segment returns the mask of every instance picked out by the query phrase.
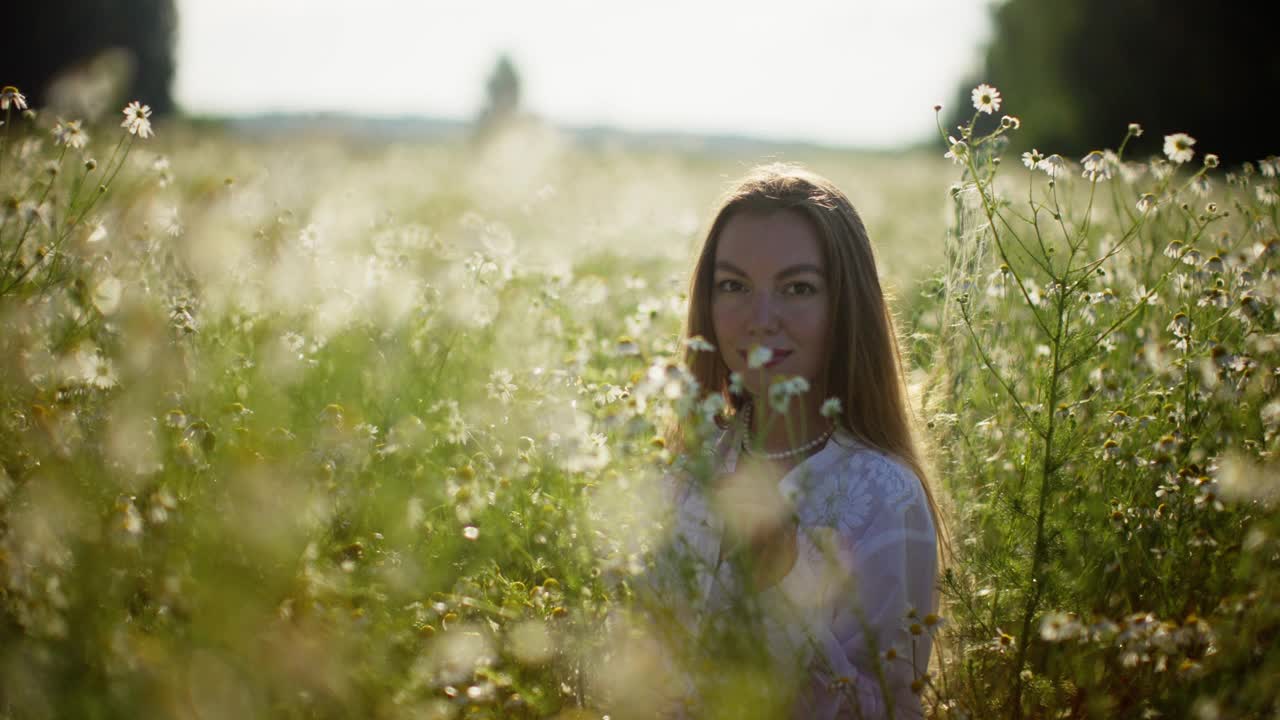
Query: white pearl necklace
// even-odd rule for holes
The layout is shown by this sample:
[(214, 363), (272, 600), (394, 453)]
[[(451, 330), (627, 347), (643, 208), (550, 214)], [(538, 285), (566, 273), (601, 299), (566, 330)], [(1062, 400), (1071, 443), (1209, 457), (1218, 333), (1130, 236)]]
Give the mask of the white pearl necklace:
[(752, 456), (770, 460), (783, 460), (804, 455), (828, 441), (834, 432), (834, 426), (830, 427), (823, 433), (805, 445), (788, 450), (773, 452), (759, 452), (751, 450), (747, 441), (750, 431), (752, 415), (752, 405), (748, 404), (744, 411), (743, 423), (745, 430), (741, 444), (741, 451)]

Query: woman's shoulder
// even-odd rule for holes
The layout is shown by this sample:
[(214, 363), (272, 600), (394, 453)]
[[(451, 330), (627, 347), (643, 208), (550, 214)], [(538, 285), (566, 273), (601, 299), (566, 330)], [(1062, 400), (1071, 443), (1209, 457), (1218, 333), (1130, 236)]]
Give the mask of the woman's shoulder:
[(870, 482), (878, 485), (920, 487), (920, 479), (912, 468), (900, 458), (890, 453), (863, 443), (842, 430), (835, 434), (831, 441), (834, 447), (832, 461), (826, 465), (826, 474), (842, 482)]
[(928, 506), (920, 478), (908, 465), (890, 453), (865, 445), (846, 433), (839, 432), (832, 439), (833, 447), (826, 462), (814, 469), (797, 499), (802, 507), (809, 506), (825, 518), (836, 514), (843, 523), (859, 524), (873, 516), (889, 510), (901, 512), (914, 505)]

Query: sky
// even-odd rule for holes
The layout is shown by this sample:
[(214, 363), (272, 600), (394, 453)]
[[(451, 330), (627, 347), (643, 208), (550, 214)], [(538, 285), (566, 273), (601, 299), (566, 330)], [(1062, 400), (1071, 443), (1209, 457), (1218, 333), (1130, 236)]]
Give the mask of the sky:
[(557, 123), (574, 126), (604, 125), (623, 129), (720, 133), (867, 148), (889, 148), (928, 138), (936, 132), (933, 105), (952, 102), (961, 83), (975, 75), (989, 31), (988, 0), (808, 0), (800, 3), (748, 0), (657, 0), (621, 3), (610, 0), (362, 0), (177, 0), (180, 16), (176, 97), (188, 112), (216, 114), (333, 111), (380, 116), (419, 115), (456, 119), (473, 119), (483, 104), (485, 81), (501, 53), (510, 55), (520, 76), (523, 109)]

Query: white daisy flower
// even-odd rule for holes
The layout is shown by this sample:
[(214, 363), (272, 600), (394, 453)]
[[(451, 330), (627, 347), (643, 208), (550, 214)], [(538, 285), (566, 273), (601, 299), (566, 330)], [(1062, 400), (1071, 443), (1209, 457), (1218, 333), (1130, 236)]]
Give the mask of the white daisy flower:
[(982, 113), (991, 114), (1000, 109), (1001, 101), (1001, 97), (999, 91), (995, 88), (984, 83), (976, 87), (972, 92), (972, 101), (975, 109)]
[(947, 137), (950, 148), (944, 155), (945, 158), (950, 159), (957, 165), (964, 165), (969, 150), (966, 142), (957, 140), (953, 137)]
[(20, 111), (26, 110), (28, 107), (25, 96), (14, 86), (5, 86), (0, 92), (0, 110), (6, 111), (13, 107)]
[(1044, 172), (1051, 178), (1056, 178), (1064, 174), (1067, 168), (1065, 159), (1055, 153), (1044, 158), (1038, 163), (1037, 167)]
[(112, 388), (117, 384), (117, 380), (112, 363), (109, 359), (96, 352), (84, 352), (79, 357), (81, 379), (87, 384), (98, 389), (105, 390)]
[(1045, 157), (1035, 148), (1022, 154), (1022, 163), (1029, 169), (1034, 170)]
[(513, 382), (513, 375), (508, 369), (497, 369), (491, 373), (489, 382), (486, 386), (488, 397), (508, 404), (512, 399), (518, 388)]
[(150, 137), (154, 134), (152, 130), (150, 120), (151, 110), (148, 105), (143, 105), (136, 101), (132, 101), (123, 111), (125, 118), (120, 125), (127, 129), (130, 134), (136, 135), (143, 139)]
[(58, 122), (52, 131), (56, 145), (62, 145), (79, 150), (85, 147), (89, 139), (87, 134), (83, 131), (81, 121), (77, 120)]
[(1195, 143), (1195, 139), (1184, 133), (1175, 133), (1170, 135), (1166, 135), (1164, 139), (1163, 152), (1172, 162), (1180, 164), (1190, 161), (1195, 153), (1192, 147)]
[(1112, 176), (1111, 165), (1102, 151), (1094, 150), (1085, 156), (1081, 161), (1084, 169), (1082, 175), (1091, 181), (1106, 180)]

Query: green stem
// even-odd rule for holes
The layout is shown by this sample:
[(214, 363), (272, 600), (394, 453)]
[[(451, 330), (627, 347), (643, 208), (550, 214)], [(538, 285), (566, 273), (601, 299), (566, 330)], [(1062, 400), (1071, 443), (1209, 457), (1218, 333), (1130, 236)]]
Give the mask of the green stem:
[(1030, 573), (1031, 587), (1024, 610), (1015, 669), (1016, 674), (1013, 695), (1013, 718), (1017, 720), (1022, 717), (1021, 697), (1023, 688), (1022, 671), (1029, 645), (1032, 620), (1039, 606), (1045, 584), (1039, 577), (1047, 552), (1045, 529), (1052, 478), (1057, 473), (1058, 465), (1054, 457), (1054, 447), (1060, 379), (1062, 371), (1062, 338), (1067, 328), (1066, 315), (1066, 296), (1060, 294), (1057, 300), (1057, 332), (1053, 338), (1053, 366), (1049, 379), (1050, 383), (1047, 407), (1047, 425), (1044, 437), (1045, 444), (1042, 459), (1035, 538)]
[(1017, 285), (1037, 324), (1046, 335), (1051, 335), (1035, 307), (1036, 303), (1032, 300), (1019, 272), (1013, 265), (997, 230), (995, 220), (996, 213), (992, 203), (978, 178), (977, 168), (974, 164), (972, 151), (967, 156), (968, 167), (975, 180), (981, 198), (991, 234), (1003, 263), (1010, 268), (1010, 273), (1014, 278)]
[(1017, 396), (1011, 385), (1005, 380), (985, 351), (972, 325), (967, 304), (961, 304), (961, 313), (964, 324), (985, 367), (996, 380), (1007, 396), (1011, 399), (1023, 418), (1037, 435), (1041, 435), (1034, 419)]
[(1121, 326), (1127, 322), (1147, 305), (1149, 301), (1162, 287), (1184, 257), (1194, 248), (1194, 242), (1200, 237), (1208, 223), (1200, 227), (1185, 246), (1181, 254), (1129, 311), (1125, 313), (1098, 335), (1094, 339), (1090, 344), (1073, 357), (1062, 364), (1064, 372), (1074, 368), (1091, 356), (1094, 349)]
[[(6, 259), (4, 272), (5, 276), (11, 271), (13, 262), (20, 256), (20, 249), (24, 245), (27, 235), (38, 216), (39, 207), (43, 205), (54, 185), (55, 180), (51, 179), (42, 192), (39, 199), (35, 203), (35, 217), (26, 221), (10, 256)], [(66, 146), (62, 147), (57, 163), (60, 169), (67, 150)]]
[[(129, 141), (125, 148), (125, 152), (112, 171), (110, 160), (103, 170), (104, 177), (109, 169), (111, 170), (110, 176), (100, 185), (98, 190), (88, 202), (77, 217), (64, 228), (67, 233), (84, 219), (111, 185), (127, 160), (133, 144), (134, 135), (126, 135)], [(113, 162), (120, 147), (124, 142), (124, 137), (118, 143), (116, 149), (112, 156)]]

